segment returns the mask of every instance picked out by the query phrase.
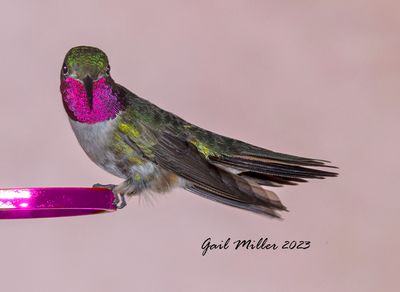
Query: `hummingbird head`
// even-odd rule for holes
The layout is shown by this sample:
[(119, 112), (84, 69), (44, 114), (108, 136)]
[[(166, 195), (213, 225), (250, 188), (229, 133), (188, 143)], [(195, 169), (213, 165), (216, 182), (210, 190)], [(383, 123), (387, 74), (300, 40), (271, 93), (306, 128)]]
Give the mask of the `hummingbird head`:
[(70, 118), (77, 121), (87, 123), (94, 123), (115, 118), (120, 111), (125, 107), (125, 97), (118, 88), (117, 84), (113, 81), (110, 75), (110, 68), (107, 56), (103, 51), (95, 47), (83, 46), (78, 46), (69, 50), (64, 59), (60, 75), (61, 81), (60, 88), (64, 106)]
[(72, 78), (78, 81), (84, 85), (86, 91), (89, 107), (93, 108), (93, 83), (102, 78), (110, 78), (110, 67), (107, 56), (103, 51), (97, 48), (88, 46), (79, 46), (70, 49), (66, 55), (61, 70), (61, 80), (64, 80), (68, 78)]

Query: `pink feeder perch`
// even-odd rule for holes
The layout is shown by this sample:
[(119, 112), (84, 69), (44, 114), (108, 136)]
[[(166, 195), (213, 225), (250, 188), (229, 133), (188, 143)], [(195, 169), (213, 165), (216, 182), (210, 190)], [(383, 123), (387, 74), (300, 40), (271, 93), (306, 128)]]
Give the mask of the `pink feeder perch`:
[(95, 188), (10, 188), (8, 189), (0, 189), (0, 219), (42, 218), (47, 217), (57, 217), (68, 216), (87, 215), (115, 211), (116, 209), (113, 203), (114, 199), (114, 195), (109, 189)]

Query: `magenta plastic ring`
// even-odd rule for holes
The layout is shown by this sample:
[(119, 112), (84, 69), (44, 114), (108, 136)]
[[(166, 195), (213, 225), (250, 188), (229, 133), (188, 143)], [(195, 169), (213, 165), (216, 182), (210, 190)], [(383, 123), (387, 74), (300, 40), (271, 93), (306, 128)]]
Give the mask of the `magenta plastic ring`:
[(95, 188), (10, 188), (8, 189), (0, 189), (0, 219), (42, 218), (47, 217), (57, 217), (68, 216), (87, 215), (115, 211), (116, 209), (113, 203), (114, 199), (114, 195), (109, 189)]

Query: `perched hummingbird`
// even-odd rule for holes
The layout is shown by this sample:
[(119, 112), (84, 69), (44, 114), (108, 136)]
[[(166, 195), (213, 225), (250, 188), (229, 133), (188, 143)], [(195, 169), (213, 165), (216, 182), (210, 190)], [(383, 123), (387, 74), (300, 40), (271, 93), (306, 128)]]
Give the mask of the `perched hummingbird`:
[(227, 137), (219, 135), (196, 126), (136, 95), (117, 83), (111, 78), (108, 58), (103, 51), (95, 47), (79, 46), (69, 50), (65, 57), (61, 70), (61, 91), (63, 103), (73, 130), (81, 146), (92, 161), (113, 175), (125, 179), (120, 185), (94, 185), (94, 187), (105, 187), (112, 190), (116, 198), (115, 204), (119, 209), (126, 205), (125, 197), (139, 194), (145, 190), (163, 193), (176, 187), (180, 187), (209, 199), (228, 205), (275, 217), (280, 217), (277, 211), (287, 210), (275, 193), (262, 187), (267, 186), (275, 187), (285, 185), (292, 185), (312, 179), (337, 176), (337, 173), (316, 169), (311, 167), (334, 167), (327, 165), (328, 161), (301, 157), (274, 152)]

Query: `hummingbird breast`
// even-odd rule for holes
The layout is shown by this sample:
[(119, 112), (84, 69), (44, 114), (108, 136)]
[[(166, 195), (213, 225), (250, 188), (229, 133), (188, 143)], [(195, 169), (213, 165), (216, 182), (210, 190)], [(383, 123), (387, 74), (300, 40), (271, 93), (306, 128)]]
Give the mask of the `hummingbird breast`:
[(117, 127), (119, 118), (117, 118), (93, 124), (82, 123), (69, 118), (73, 130), (82, 148), (92, 161), (105, 170), (118, 177), (126, 179), (133, 176), (137, 172), (144, 175), (148, 175), (155, 171), (155, 166), (152, 162), (144, 160), (141, 153), (138, 153), (118, 137)]
[(116, 118), (92, 124), (82, 123), (70, 118), (70, 123), (75, 134), (82, 148), (92, 161), (108, 172), (129, 182), (130, 185), (120, 184), (129, 189), (131, 188), (137, 191), (147, 189), (160, 193), (167, 192), (176, 187), (184, 187), (187, 182), (182, 178), (172, 172), (162, 168), (144, 157), (142, 152), (126, 142), (121, 135), (120, 131), (117, 130), (121, 117), (117, 116)]

